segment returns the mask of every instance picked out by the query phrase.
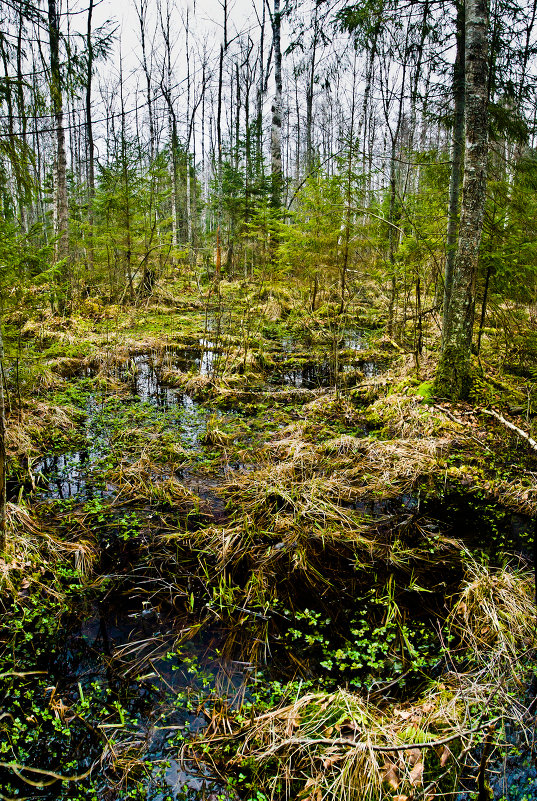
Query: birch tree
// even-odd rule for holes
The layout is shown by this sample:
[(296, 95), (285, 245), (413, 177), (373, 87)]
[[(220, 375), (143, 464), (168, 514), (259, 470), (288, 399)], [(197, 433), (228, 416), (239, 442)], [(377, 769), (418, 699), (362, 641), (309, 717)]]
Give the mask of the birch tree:
[(60, 42), (59, 19), (55, 0), (48, 0), (48, 17), (50, 56), (50, 89), (55, 128), (54, 212), (55, 234), (57, 238), (55, 246), (55, 263), (62, 263), (68, 256), (68, 201), (66, 167), (66, 152), (63, 105), (60, 66)]
[(272, 203), (275, 208), (281, 207), (282, 179), (282, 65), (281, 42), (281, 19), (280, 0), (274, 0), (274, 4), (272, 22), (275, 77), (275, 90), (272, 108), (271, 143), (271, 166), (272, 188)]
[(454, 265), (451, 297), (448, 308), (444, 310), (442, 349), (436, 376), (435, 388), (436, 394), (456, 400), (467, 397), (471, 383), (471, 353), (479, 250), (483, 227), (487, 174), (488, 132), (488, 31), (489, 0), (467, 0), (465, 26), (465, 145), (463, 187), (457, 251)]

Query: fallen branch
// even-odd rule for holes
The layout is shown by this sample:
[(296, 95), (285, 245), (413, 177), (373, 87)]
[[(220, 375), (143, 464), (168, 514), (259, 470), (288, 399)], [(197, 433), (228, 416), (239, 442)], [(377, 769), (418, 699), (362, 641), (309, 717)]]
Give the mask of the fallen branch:
[(532, 449), (537, 452), (537, 443), (529, 434), (518, 427), (498, 413), (493, 410), (489, 410), (482, 408), (480, 408), (481, 413), (495, 417), (500, 422), (507, 428), (515, 432), (520, 437), (526, 440)]
[[(0, 764), (0, 768), (8, 769), (12, 771), (24, 781), (32, 786), (47, 786), (57, 781), (70, 782), (77, 782), (89, 776), (91, 768), (82, 774), (71, 776), (67, 776), (51, 771), (27, 766), (14, 762), (2, 762)], [(36, 783), (20, 774), (24, 771), (53, 779), (51, 783), (40, 782)]]

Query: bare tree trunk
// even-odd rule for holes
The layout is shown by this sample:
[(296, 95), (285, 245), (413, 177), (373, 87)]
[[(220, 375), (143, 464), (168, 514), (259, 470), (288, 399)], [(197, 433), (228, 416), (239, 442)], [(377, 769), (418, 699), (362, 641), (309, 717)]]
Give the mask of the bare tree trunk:
[(217, 175), (218, 183), (217, 235), (216, 240), (216, 255), (215, 270), (218, 281), (221, 275), (221, 264), (222, 260), (220, 235), (221, 231), (222, 215), (222, 172), (223, 162), (222, 139), (222, 112), (223, 90), (223, 75), (224, 55), (228, 47), (227, 30), (227, 15), (228, 13), (227, 0), (223, 0), (222, 6), (224, 15), (224, 37), (220, 49), (219, 63), (218, 86), (217, 125), (217, 145), (218, 171)]
[(281, 45), (281, 21), (280, 0), (274, 0), (274, 7), (272, 23), (275, 72), (275, 91), (272, 109), (271, 144), (271, 169), (272, 191), (272, 206), (278, 209), (281, 205), (282, 185), (282, 68)]
[(138, 17), (140, 30), (140, 37), (142, 53), (142, 66), (146, 82), (146, 99), (148, 110), (149, 132), (149, 153), (151, 162), (153, 161), (155, 153), (156, 141), (153, 108), (153, 104), (151, 80), (151, 75), (147, 60), (146, 33), (146, 22), (147, 16), (148, 0), (139, 0), (139, 4), (135, 6)]
[[(186, 110), (187, 128), (186, 146), (185, 150), (186, 170), (186, 211), (187, 233), (187, 241), (190, 261), (192, 257), (192, 213), (191, 190), (190, 151), (190, 146), (192, 125), (190, 120), (191, 96), (191, 81), (189, 31), (189, 11), (187, 6), (186, 13), (186, 19), (184, 19), (187, 74), (187, 106)], [(192, 123), (194, 116), (194, 112), (192, 112)]]
[(60, 66), (59, 43), (60, 38), (56, 0), (48, 0), (48, 14), (50, 57), (50, 88), (56, 133), (55, 195), (54, 202), (54, 217), (56, 241), (55, 246), (55, 262), (61, 262), (68, 257), (68, 200), (66, 176), (66, 156)]
[(95, 154), (91, 108), (92, 75), (93, 69), (92, 19), (94, 0), (89, 0), (88, 11), (87, 33), (86, 38), (87, 60), (86, 106), (86, 125), (88, 156), (88, 263), (88, 270), (92, 270), (94, 258), (93, 228), (94, 224), (94, 215), (93, 210), (95, 191), (95, 168), (94, 164)]
[(464, 23), (464, 0), (457, 0), (457, 50), (453, 76), (454, 112), (454, 120), (452, 138), (452, 163), (450, 180), (445, 274), (444, 281), (444, 297), (443, 306), (445, 319), (449, 314), (449, 310), (453, 281), (453, 272), (456, 254), (457, 234), (459, 218), (459, 201), (464, 141), (465, 74), (464, 61), (465, 42)]
[[(313, 161), (313, 106), (317, 49), (319, 34), (319, 23), (318, 19), (319, 7), (319, 0), (315, 0), (315, 4), (313, 26), (313, 39), (311, 49), (311, 56), (309, 68), (308, 83), (306, 93), (306, 151), (305, 166), (306, 172), (310, 172)], [(299, 118), (297, 113), (297, 120)]]
[(128, 164), (128, 158), (126, 134), (125, 107), (124, 103), (123, 84), (122, 63), (120, 60), (120, 93), (121, 115), (121, 155), (123, 179), (123, 187), (125, 194), (125, 207), (124, 205), (126, 238), (125, 245), (125, 260), (126, 274), (131, 304), (135, 301), (134, 280), (132, 266), (132, 246), (131, 223), (130, 194), (130, 182)]
[(162, 93), (166, 102), (168, 113), (168, 120), (170, 140), (170, 156), (169, 167), (171, 188), (172, 220), (172, 243), (174, 251), (172, 259), (174, 262), (179, 240), (179, 222), (180, 218), (179, 201), (179, 177), (177, 119), (174, 108), (172, 96), (172, 54), (170, 10), (167, 4), (165, 20), (162, 14), (162, 8), (159, 6), (160, 22), (165, 48), (164, 62), (160, 84)]
[(260, 21), (259, 67), (259, 81), (257, 93), (256, 124), (256, 167), (260, 171), (262, 160), (263, 102), (265, 81), (264, 68), (264, 39), (266, 12), (265, 1), (262, 4), (262, 17)]
[(390, 199), (388, 225), (389, 256), (391, 279), (390, 293), (388, 311), (388, 334), (392, 336), (395, 324), (397, 292), (397, 274), (396, 257), (400, 239), (400, 233), (396, 220), (401, 199), (398, 198), (397, 185), (398, 170), (397, 163), (397, 154), (400, 136), (404, 118), (404, 92), (408, 58), (409, 54), (408, 40), (409, 30), (407, 25), (406, 38), (404, 48), (404, 56), (401, 86), (396, 124), (393, 130), (390, 124), (389, 113), (389, 106), (384, 100), (384, 108), (385, 118), (391, 142), (390, 161), (390, 177), (389, 181), (390, 189)]
[[(24, 80), (22, 64), (23, 44), (23, 25), (24, 17), (21, 7), (19, 10), (19, 23), (17, 41), (17, 87), (18, 111), (20, 119), (21, 139), (23, 147), (24, 159), (27, 160), (27, 121), (26, 108), (24, 98)], [(22, 192), (22, 186), (19, 193), (19, 211), (20, 223), (22, 231), (26, 233), (28, 226), (26, 204), (30, 202), (30, 194), (26, 191)]]
[(351, 226), (352, 206), (353, 171), (354, 149), (355, 108), (356, 104), (356, 52), (355, 50), (353, 68), (353, 83), (349, 137), (346, 184), (345, 195), (345, 213), (343, 225), (344, 231), (344, 237), (343, 260), (341, 271), (341, 297), (339, 313), (342, 314), (345, 307), (345, 298), (347, 275), (349, 259)]
[(471, 355), (475, 302), (475, 293), (480, 242), (482, 234), (487, 180), (488, 130), (488, 40), (487, 35), (489, 7), (489, 0), (466, 0), (465, 49), (466, 94), (464, 175), (458, 245), (454, 268), (452, 293), (447, 316), (444, 310), (442, 350), (436, 376), (436, 393), (455, 400), (467, 397), (471, 382)]

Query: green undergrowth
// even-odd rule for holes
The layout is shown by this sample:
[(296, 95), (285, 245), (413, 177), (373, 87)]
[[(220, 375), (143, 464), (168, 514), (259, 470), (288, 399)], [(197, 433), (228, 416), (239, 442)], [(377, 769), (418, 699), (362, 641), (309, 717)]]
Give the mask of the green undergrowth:
[[(528, 578), (504, 552), (519, 551), (521, 564), (532, 542), (528, 519), (535, 506), (534, 460), (515, 437), (470, 405), (447, 405), (435, 396), (427, 356), (417, 365), (398, 343), (376, 332), (358, 333), (355, 316), (338, 316), (328, 301), (312, 316), (293, 287), (256, 292), (236, 282), (208, 292), (203, 302), (162, 298), (147, 308), (111, 311), (98, 304), (63, 324), (48, 315), (23, 336), (29, 349), (39, 340), (48, 350), (19, 385), (34, 416), (41, 409), (42, 424), (35, 436), (23, 418), (19, 435), (20, 493), (28, 498), (27, 518), (19, 511), (13, 525), (18, 537), (2, 569), (5, 610), (1, 639), (9, 716), (1, 720), (3, 761), (81, 776), (93, 765), (92, 775), (69, 783), (50, 776), (50, 798), (101, 798), (108, 791), (123, 799), (157, 797), (166, 761), (182, 757), (221, 778), (208, 789), (249, 800), (415, 797), (419, 765), (436, 792), (455, 791), (460, 741), (455, 737), (449, 750), (398, 759), (350, 747), (352, 740), (413, 744), (447, 736), (465, 721), (480, 720), (488, 698), (492, 713), (507, 716), (512, 673), (525, 671), (530, 642), (524, 619), (531, 620)], [(101, 613), (110, 598), (128, 610), (125, 640), (108, 642), (94, 629), (92, 648), (70, 639), (82, 620)], [(474, 385), (476, 406), (520, 404), (525, 390), (514, 379), (487, 370)], [(5, 770), (4, 793), (23, 794), (25, 778), (44, 784), (47, 776), (16, 769)], [(210, 636), (211, 659), (242, 675), (224, 680), (195, 650), (196, 637)], [(320, 378), (314, 387), (282, 386), (284, 375), (293, 370)], [(37, 488), (32, 490), (25, 455), (55, 457), (32, 475)], [(199, 375), (205, 338), (218, 358)], [(499, 672), (466, 687), (489, 663), (503, 666)], [(8, 390), (17, 396), (17, 376), (10, 370)], [(363, 375), (367, 361), (383, 367)], [(154, 396), (145, 397), (143, 387), (157, 386)], [(165, 381), (165, 371), (175, 372), (176, 383)], [(38, 401), (30, 401), (31, 388), (39, 387)], [(160, 725), (167, 736), (154, 746)], [(175, 799), (194, 797), (188, 788)], [(361, 349), (347, 346), (354, 335)]]

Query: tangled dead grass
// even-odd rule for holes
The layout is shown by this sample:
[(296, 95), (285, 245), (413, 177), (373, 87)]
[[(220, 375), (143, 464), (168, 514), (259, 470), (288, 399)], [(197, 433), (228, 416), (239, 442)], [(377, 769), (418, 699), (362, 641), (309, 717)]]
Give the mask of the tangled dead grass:
[(6, 432), (6, 448), (9, 458), (16, 460), (37, 454), (44, 443), (56, 438), (72, 436), (76, 432), (84, 418), (84, 413), (70, 406), (62, 406), (41, 401), (26, 404), (20, 411), (18, 416), (13, 416), (9, 419)]
[(388, 711), (355, 694), (340, 689), (333, 693), (312, 693), (297, 697), (292, 701), (256, 718), (239, 733), (240, 744), (231, 764), (241, 765), (245, 760), (254, 761), (254, 773), (269, 797), (283, 797), (277, 789), (283, 786), (291, 797), (353, 801), (376, 801), (393, 797), (395, 792), (414, 797), (434, 775), (433, 791), (451, 768), (456, 758), (449, 746), (458, 739), (458, 720), (451, 717), (449, 708), (442, 705), (442, 693), (433, 694), (412, 706), (396, 707)]
[(438, 437), (445, 438), (449, 437), (453, 438), (468, 435), (468, 430), (462, 424), (455, 421), (439, 408), (431, 406), (423, 402), (423, 398), (415, 394), (408, 394), (392, 393), (375, 401), (368, 409), (368, 416), (381, 421), (386, 435), (399, 438), (418, 440), (424, 438)]
[(5, 603), (9, 597), (23, 597), (31, 591), (36, 591), (57, 597), (61, 596), (60, 586), (55, 577), (57, 569), (71, 562), (82, 578), (89, 577), (98, 554), (97, 548), (89, 536), (75, 541), (63, 540), (56, 536), (34, 517), (25, 506), (8, 503), (5, 540), (5, 546), (0, 562), (0, 585)]
[(511, 569), (486, 567), (472, 560), (468, 564), (464, 585), (452, 610), (450, 623), (470, 652), (477, 655), (494, 653), (497, 660), (510, 669), (516, 681), (520, 678), (516, 676), (517, 658), (521, 651), (528, 651), (535, 646), (535, 591), (532, 578), (529, 574)]
[(107, 472), (105, 476), (108, 482), (118, 489), (114, 502), (128, 501), (133, 503), (145, 501), (170, 507), (181, 514), (188, 514), (192, 512), (203, 513), (200, 497), (193, 492), (171, 474), (168, 465), (157, 464), (144, 454), (135, 461), (123, 461), (118, 465)]
[(233, 751), (233, 758), (226, 757), (227, 766), (252, 769), (254, 785), (262, 787), (268, 798), (299, 798), (303, 801), (373, 801), (445, 798), (456, 792), (461, 771), (471, 758), (473, 748), (483, 740), (485, 732), (495, 733), (495, 743), (502, 744), (502, 724), (508, 720), (522, 721), (525, 711), (512, 692), (521, 688), (520, 666), (525, 653), (535, 645), (535, 615), (529, 575), (506, 568), (491, 570), (470, 560), (464, 584), (452, 601), (451, 625), (463, 644), (471, 667), (459, 672), (454, 666), (439, 680), (432, 682), (422, 697), (415, 701), (374, 703), (372, 698), (340, 689), (334, 692), (298, 693), (274, 709), (257, 715), (228, 732), (231, 724), (211, 740), (211, 752), (218, 764), (221, 754)]
[(420, 481), (438, 476), (445, 464), (445, 459), (452, 449), (452, 440), (445, 437), (425, 439), (418, 442), (414, 439), (398, 439), (385, 441), (368, 439), (352, 443), (352, 451), (348, 453), (351, 443), (345, 441), (341, 444), (329, 443), (329, 447), (341, 456), (353, 455), (353, 465), (343, 470), (343, 474), (348, 482), (352, 484), (355, 498), (372, 497), (392, 498), (412, 491)]
[(245, 375), (232, 372), (226, 372), (217, 377), (212, 375), (186, 372), (174, 369), (164, 369), (161, 374), (161, 379), (164, 385), (182, 389), (193, 397), (202, 399), (208, 397), (220, 399), (223, 403), (250, 403), (266, 401), (283, 404), (292, 403), (307, 403), (318, 396), (326, 393), (325, 389), (287, 388), (271, 388), (266, 385), (261, 374), (251, 372)]

